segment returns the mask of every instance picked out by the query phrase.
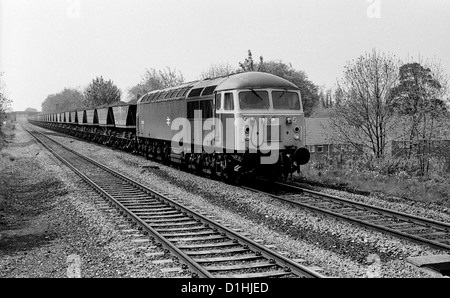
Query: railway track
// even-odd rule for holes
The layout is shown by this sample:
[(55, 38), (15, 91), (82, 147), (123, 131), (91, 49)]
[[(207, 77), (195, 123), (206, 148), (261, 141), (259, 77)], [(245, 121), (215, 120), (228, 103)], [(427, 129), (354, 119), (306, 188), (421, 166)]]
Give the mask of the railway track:
[(450, 224), (391, 210), (349, 200), (326, 194), (279, 182), (269, 183), (259, 183), (259, 185), (270, 185), (270, 189), (248, 187), (244, 186), (243, 188), (256, 192), (263, 193), (278, 200), (291, 204), (295, 206), (305, 208), (352, 222), (376, 230), (413, 241), (417, 243), (424, 244), (446, 251), (450, 251)]
[(225, 226), (198, 213), (191, 209), (176, 202), (169, 194), (156, 191), (128, 178), (113, 170), (91, 159), (76, 152), (43, 133), (25, 128), (39, 142), (98, 192), (107, 201), (109, 205), (114, 207), (130, 221), (138, 226), (139, 230), (151, 238), (168, 253), (176, 256), (183, 269), (190, 271), (193, 277), (218, 278), (299, 277), (323, 277), (322, 275), (264, 246)]

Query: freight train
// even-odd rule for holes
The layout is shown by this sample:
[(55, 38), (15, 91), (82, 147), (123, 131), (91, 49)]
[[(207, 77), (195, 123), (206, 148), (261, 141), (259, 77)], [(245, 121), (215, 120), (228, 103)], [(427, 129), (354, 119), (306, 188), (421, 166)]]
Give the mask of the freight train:
[(30, 123), (71, 135), (80, 138), (125, 150), (164, 162), (177, 164), (183, 168), (237, 181), (242, 178), (254, 175), (274, 178), (287, 177), (309, 161), (310, 155), (305, 145), (305, 122), (300, 91), (296, 85), (284, 79), (271, 74), (259, 72), (246, 72), (210, 79), (200, 80), (161, 90), (152, 91), (144, 95), (134, 104), (121, 102), (94, 108), (29, 116)]

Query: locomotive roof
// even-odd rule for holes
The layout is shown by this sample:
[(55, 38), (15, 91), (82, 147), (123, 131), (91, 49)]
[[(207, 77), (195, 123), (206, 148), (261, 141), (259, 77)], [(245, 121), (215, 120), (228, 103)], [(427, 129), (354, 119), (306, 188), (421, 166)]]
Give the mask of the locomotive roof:
[(292, 89), (299, 90), (299, 88), (294, 84), (280, 77), (268, 73), (258, 72), (245, 72), (204, 80), (191, 82), (175, 87), (152, 91), (143, 96), (138, 102), (138, 104), (143, 103), (165, 101), (177, 99), (181, 99), (187, 97), (193, 97), (209, 95), (213, 94), (216, 91), (222, 91), (234, 89), (243, 89), (252, 88), (256, 89), (263, 88), (269, 88)]
[(260, 88), (270, 88), (293, 89), (299, 89), (296, 85), (282, 78), (268, 73), (260, 72), (246, 72), (244, 73), (239, 73), (228, 77), (217, 86), (216, 91), (220, 91), (233, 89)]

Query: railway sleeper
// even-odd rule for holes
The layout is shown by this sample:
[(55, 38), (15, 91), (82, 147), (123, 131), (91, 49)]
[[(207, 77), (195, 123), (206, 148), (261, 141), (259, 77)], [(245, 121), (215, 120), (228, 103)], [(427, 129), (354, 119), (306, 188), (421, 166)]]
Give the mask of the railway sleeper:
[(270, 267), (274, 267), (274, 264), (273, 264), (269, 262), (259, 262), (257, 263), (249, 263), (236, 265), (216, 266), (205, 266), (204, 268), (210, 272), (215, 271), (226, 271), (237, 270), (254, 269), (258, 269)]

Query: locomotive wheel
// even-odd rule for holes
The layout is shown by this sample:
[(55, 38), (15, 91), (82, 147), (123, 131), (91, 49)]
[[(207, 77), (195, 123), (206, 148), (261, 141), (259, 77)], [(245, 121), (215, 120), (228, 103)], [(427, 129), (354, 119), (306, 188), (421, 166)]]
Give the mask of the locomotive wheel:
[(216, 158), (214, 155), (209, 158), (211, 158), (210, 165), (210, 170), (211, 174), (210, 174), (212, 178), (216, 178), (217, 176), (216, 169), (217, 165), (216, 162)]
[(189, 158), (189, 154), (185, 154), (183, 151), (181, 154), (180, 167), (183, 171), (187, 171), (188, 170)]

